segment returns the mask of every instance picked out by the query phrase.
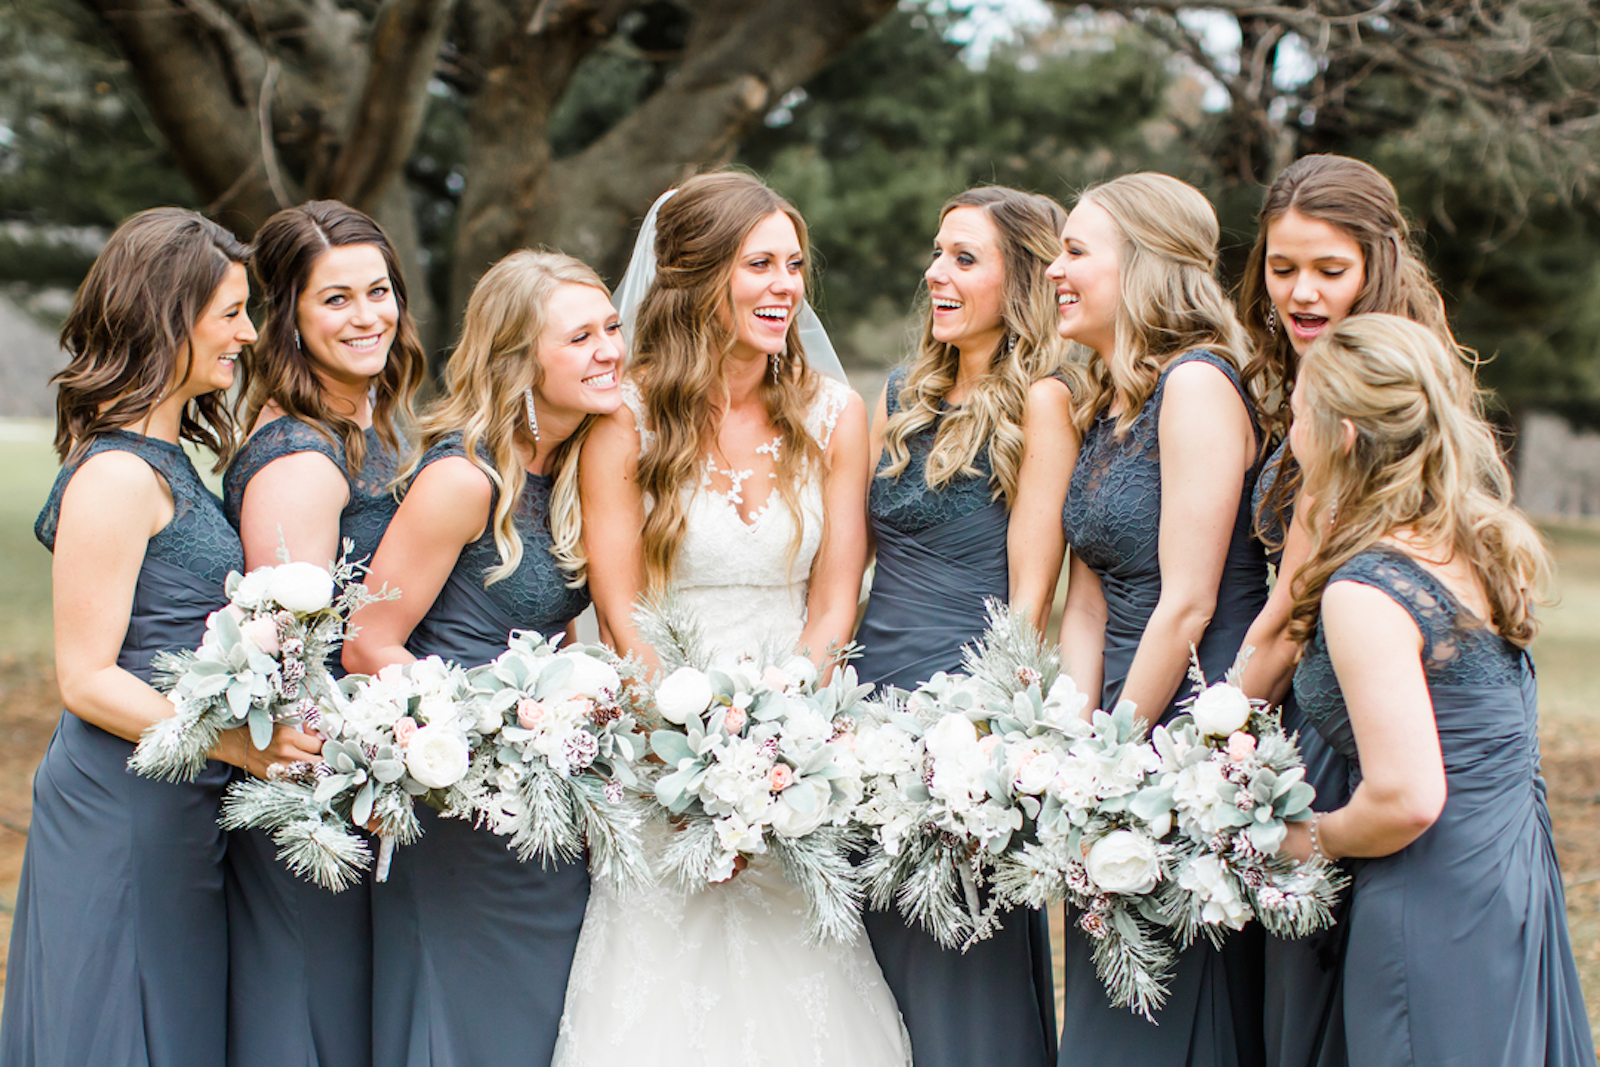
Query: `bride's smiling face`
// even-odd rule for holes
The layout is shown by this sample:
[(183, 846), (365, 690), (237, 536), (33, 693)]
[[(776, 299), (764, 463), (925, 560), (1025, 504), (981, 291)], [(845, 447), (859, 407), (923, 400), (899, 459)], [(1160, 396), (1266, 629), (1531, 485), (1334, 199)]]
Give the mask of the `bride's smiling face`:
[(748, 233), (737, 254), (730, 282), (729, 297), (723, 312), (723, 322), (734, 335), (733, 355), (737, 358), (756, 358), (784, 351), (790, 323), (798, 311), (804, 292), (804, 253), (794, 224), (787, 214), (779, 210), (762, 220)]

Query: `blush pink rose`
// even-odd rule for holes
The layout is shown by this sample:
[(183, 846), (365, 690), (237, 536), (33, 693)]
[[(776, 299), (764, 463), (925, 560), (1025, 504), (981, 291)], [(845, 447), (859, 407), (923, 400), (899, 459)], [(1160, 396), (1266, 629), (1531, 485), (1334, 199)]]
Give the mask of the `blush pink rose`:
[(244, 636), (260, 650), (270, 656), (275, 655), (281, 650), (276, 621), (271, 616), (262, 616), (241, 624), (240, 629)]
[(978, 745), (979, 751), (986, 757), (992, 755), (993, 751), (1001, 742), (1001, 738), (993, 734), (988, 734), (979, 740)]
[(1239, 763), (1245, 762), (1254, 754), (1257, 742), (1253, 735), (1241, 731), (1237, 731), (1229, 736), (1227, 750), (1229, 758), (1232, 762)]
[(542, 702), (529, 698), (520, 699), (517, 705), (517, 715), (519, 724), (522, 728), (531, 730), (537, 728), (546, 716), (547, 710)]
[(793, 783), (793, 773), (791, 768), (786, 764), (781, 763), (774, 766), (769, 775), (769, 787), (772, 792), (781, 792)]
[(418, 724), (408, 716), (402, 716), (395, 722), (394, 731), (397, 742), (402, 746), (407, 745), (418, 730)]
[(781, 691), (787, 689), (791, 683), (788, 675), (778, 667), (770, 665), (764, 669), (760, 681), (769, 688)]
[(737, 734), (744, 728), (748, 720), (746, 712), (742, 709), (737, 707), (729, 707), (726, 712), (724, 720), (725, 726), (730, 734)]

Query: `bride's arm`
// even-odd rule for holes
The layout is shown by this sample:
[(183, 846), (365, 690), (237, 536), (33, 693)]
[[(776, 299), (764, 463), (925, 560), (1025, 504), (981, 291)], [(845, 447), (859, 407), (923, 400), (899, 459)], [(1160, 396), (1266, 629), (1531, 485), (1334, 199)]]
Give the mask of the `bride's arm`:
[(640, 438), (630, 409), (624, 406), (598, 422), (585, 441), (580, 457), (579, 484), (583, 523), (583, 542), (588, 562), (588, 582), (602, 640), (624, 656), (632, 652), (653, 668), (659, 663), (653, 650), (640, 639), (631, 617), (643, 583), (641, 534), (645, 518), (643, 496), (636, 479)]
[(859, 395), (851, 392), (838, 418), (827, 448), (828, 468), (821, 491), (825, 517), (823, 539), (812, 568), (806, 606), (808, 618), (799, 645), (812, 660), (822, 666), (831, 651), (848, 641), (853, 631), (867, 550), (866, 500), (868, 481), (868, 433), (865, 406)]

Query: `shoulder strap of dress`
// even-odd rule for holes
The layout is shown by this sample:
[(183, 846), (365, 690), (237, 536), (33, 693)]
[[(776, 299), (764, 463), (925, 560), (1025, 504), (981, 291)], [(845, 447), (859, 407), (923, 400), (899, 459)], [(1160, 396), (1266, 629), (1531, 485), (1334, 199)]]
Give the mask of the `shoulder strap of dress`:
[(1183, 364), (1197, 361), (1209, 364), (1222, 372), (1236, 391), (1245, 407), (1259, 444), (1261, 431), (1255, 404), (1245, 389), (1239, 369), (1227, 358), (1210, 350), (1201, 348), (1185, 352), (1176, 357), (1162, 370), (1153, 396), (1158, 405), (1163, 398), (1165, 386), (1172, 371)]
[(192, 463), (181, 448), (134, 433), (114, 430), (97, 436), (87, 444), (82, 454), (60, 471), (44, 506), (35, 522), (35, 537), (49, 549), (53, 551), (62, 497), (75, 472), (91, 458), (107, 451), (125, 451), (137, 456), (162, 476), (173, 496), (175, 506), (180, 513), (192, 505), (195, 492), (206, 492)]
[(1408, 613), (1416, 624), (1423, 638), (1423, 661), (1432, 660), (1435, 641), (1454, 626), (1456, 615), (1454, 600), (1433, 575), (1404, 552), (1377, 545), (1359, 553), (1339, 567), (1329, 578), (1329, 584), (1341, 581), (1353, 581), (1381, 591)]
[(625, 377), (620, 387), (622, 400), (633, 415), (640, 442), (640, 454), (644, 452), (654, 440), (654, 432), (648, 425), (642, 394), (636, 381)]

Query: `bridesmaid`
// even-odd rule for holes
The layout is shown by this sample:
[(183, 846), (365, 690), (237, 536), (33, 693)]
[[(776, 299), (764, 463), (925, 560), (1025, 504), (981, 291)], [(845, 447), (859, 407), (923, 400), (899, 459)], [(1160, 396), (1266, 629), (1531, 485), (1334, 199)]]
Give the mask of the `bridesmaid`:
[(228, 949), (223, 877), (224, 836), (215, 822), (230, 763), (262, 774), (270, 762), (313, 757), (296, 732), (280, 732), (265, 751), (253, 750), (240, 729), (225, 732), (204, 772), (192, 783), (167, 783), (137, 776), (125, 767), (136, 740), (174, 708), (149, 682), (155, 654), (199, 646), (208, 616), (225, 603), (224, 579), (243, 565), (240, 543), (181, 445), (189, 440), (225, 459), (233, 448), (233, 425), (224, 402), (241, 352), (257, 338), (247, 313), (246, 248), (222, 227), (190, 211), (160, 207), (133, 216), (114, 232), (80, 288), (60, 338), (71, 359), (58, 381), (56, 448), (64, 463), (35, 531), (52, 552), (57, 676), (66, 709), (34, 778), (33, 811), (11, 934), (0, 1045), (0, 1062), (10, 1067), (81, 1067), (86, 1064), (173, 1067), (222, 1064), (226, 1049)]
[[(869, 491), (868, 513), (878, 552), (872, 593), (856, 636), (865, 651), (856, 665), (863, 682), (911, 689), (939, 671), (960, 670), (963, 646), (984, 632), (984, 600), (1008, 598), (1006, 530), (1029, 438), (1043, 421), (1062, 437), (1071, 434), (1071, 393), (1052, 373), (1061, 363), (1064, 346), (1054, 329), (1055, 301), (1044, 277), (1066, 216), (1053, 200), (999, 187), (981, 187), (960, 194), (944, 205), (927, 281), (927, 311), (920, 346), (910, 365), (894, 369), (877, 403), (871, 444), (879, 459)], [(865, 914), (875, 956), (902, 1010), (917, 1067), (1051, 1064), (1055, 1057), (1055, 1021), (1048, 932), (1044, 912), (1012, 912), (995, 936), (964, 953), (946, 949), (891, 910)], [(1047, 523), (1059, 532), (1059, 499)]]
[[(367, 673), (432, 654), (471, 668), (504, 652), (511, 630), (561, 632), (589, 603), (577, 500), (577, 456), (594, 417), (614, 411), (622, 403), (617, 381), (625, 346), (605, 285), (587, 266), (565, 255), (519, 251), (500, 261), (481, 278), (467, 306), (462, 338), (447, 367), (446, 393), (420, 421), (422, 453), (401, 476), (411, 484), (373, 562), (372, 581), (404, 589), (402, 599), (372, 605), (359, 613), (361, 632), (344, 649), (345, 667)], [(588, 897), (589, 877), (583, 864), (521, 863), (503, 838), (421, 808), (424, 838), (396, 852), (388, 881), (373, 886), (374, 992), (373, 1062), (386, 1065), (503, 1067), (548, 1064), (553, 1054), (567, 981)]]
[[(1359, 160), (1333, 155), (1309, 155), (1288, 166), (1269, 188), (1258, 219), (1258, 234), (1240, 290), (1241, 314), (1261, 359), (1285, 366), (1286, 390), (1291, 388), (1300, 359), (1317, 338), (1352, 314), (1374, 311), (1402, 315), (1429, 328), (1451, 349), (1457, 347), (1446, 320), (1443, 302), (1413, 241), (1393, 186), (1380, 172)], [(1301, 473), (1287, 450), (1288, 407), (1277, 411), (1281, 443), (1264, 468), (1252, 507), (1278, 577), (1266, 606), (1251, 627), (1243, 643), (1255, 649), (1243, 680), (1251, 694), (1282, 702), (1284, 727), (1297, 734), (1319, 810), (1333, 810), (1349, 799), (1349, 764), (1303, 720), (1289, 685), (1300, 647), (1287, 636), (1293, 581), (1311, 538), (1303, 520), (1312, 510), (1296, 499)], [(1346, 926), (1342, 923), (1301, 940), (1266, 938), (1265, 1034), (1268, 1063), (1274, 1067), (1338, 1067), (1346, 1061), (1339, 990)]]
[[(247, 569), (276, 564), (281, 545), (291, 558), (326, 566), (339, 555), (345, 537), (355, 542), (351, 560), (370, 559), (397, 505), (387, 486), (395, 474), (400, 443), (395, 417), (404, 418), (423, 374), (425, 357), (406, 309), (406, 295), (393, 246), (373, 219), (337, 201), (315, 201), (277, 213), (259, 229), (251, 258), (266, 304), (262, 336), (245, 363), (242, 424), (252, 429), (224, 478), (224, 510), (241, 535)], [(371, 1062), (371, 955), (370, 884), (363, 882), (335, 895), (288, 872), (267, 834), (249, 829), (230, 833), (226, 867), (233, 969), (229, 981), (229, 1062), (233, 1067), (295, 1065), (335, 1067)]]
[[(1185, 674), (1193, 645), (1208, 677), (1220, 677), (1232, 662), (1246, 628), (1267, 598), (1265, 559), (1251, 533), (1250, 500), (1261, 451), (1253, 383), (1272, 377), (1263, 366), (1247, 366), (1246, 337), (1215, 278), (1218, 225), (1210, 205), (1197, 190), (1167, 175), (1133, 173), (1082, 193), (1063, 231), (1063, 251), (1049, 270), (1058, 294), (1060, 334), (1092, 349), (1088, 387), (1078, 415), (1084, 434), (1064, 512), (1065, 535), (1073, 547), (1061, 642), (1063, 658), (1081, 692), (1100, 693), (1104, 708), (1130, 699), (1146, 724), (1163, 723), (1178, 713), (1174, 703), (1190, 690)], [(1094, 970), (1088, 937), (1073, 924), (1068, 927), (1061, 1064), (1252, 1065), (1261, 1061), (1259, 953), (1246, 932), (1232, 935), (1222, 953), (1203, 942), (1180, 955), (1167, 1004), (1153, 1023), (1111, 1005)]]
[(1349, 317), (1307, 350), (1294, 393), (1291, 446), (1316, 509), (1307, 559), (1295, 580), (1291, 635), (1306, 646), (1294, 683), (1303, 716), (1355, 767), (1359, 780), (1347, 804), (1293, 827), (1284, 847), (1295, 856), (1362, 857), (1353, 889), (1344, 975), (1345, 1035), (1352, 1067), (1457, 1063), (1570, 1067), (1595, 1063), (1595, 1051), (1567, 931), (1565, 902), (1539, 766), (1536, 685), (1527, 646), (1536, 628), (1531, 606), (1551, 567), (1547, 552), (1532, 527), (1512, 505), (1512, 483), (1491, 428), (1480, 417), (1466, 364), (1435, 332), (1400, 317), (1375, 314)]

